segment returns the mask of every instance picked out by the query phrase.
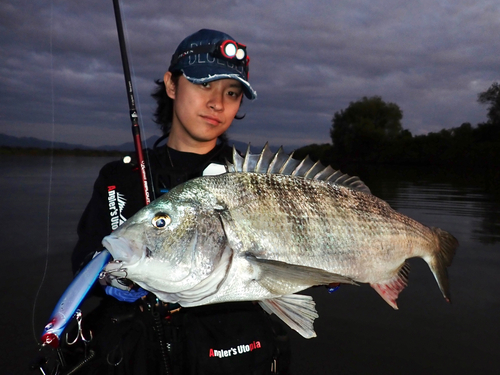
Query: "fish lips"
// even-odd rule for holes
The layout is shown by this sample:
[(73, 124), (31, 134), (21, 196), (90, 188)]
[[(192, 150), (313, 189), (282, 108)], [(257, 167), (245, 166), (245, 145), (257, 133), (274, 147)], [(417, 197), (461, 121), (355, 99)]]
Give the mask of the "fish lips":
[(134, 251), (132, 247), (130, 242), (126, 239), (122, 237), (118, 237), (112, 234), (107, 236), (103, 239), (102, 244), (110, 253), (115, 261), (120, 261), (128, 265), (134, 264), (141, 259)]
[[(151, 250), (145, 245), (140, 245), (141, 249), (132, 241), (124, 237), (116, 235), (116, 232), (107, 236), (103, 239), (102, 244), (109, 252), (114, 259), (104, 269), (105, 272), (115, 278), (129, 278), (140, 285), (147, 290), (152, 291), (156, 288), (158, 283), (166, 282), (169, 291), (177, 292), (198, 283), (191, 270), (192, 262), (189, 262), (189, 268), (183, 267), (177, 264), (167, 272), (161, 272), (162, 276), (169, 275), (164, 277), (152, 277), (151, 275), (159, 275), (158, 267), (163, 268), (165, 265), (160, 261), (154, 261), (150, 258)], [(189, 256), (192, 257), (196, 246), (196, 235), (188, 248), (192, 249)], [(145, 266), (148, 272), (142, 274)]]

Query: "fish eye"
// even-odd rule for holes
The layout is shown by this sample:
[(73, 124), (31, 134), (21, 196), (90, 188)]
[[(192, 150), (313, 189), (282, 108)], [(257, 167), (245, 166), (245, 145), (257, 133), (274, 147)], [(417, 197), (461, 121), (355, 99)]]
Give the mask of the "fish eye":
[(162, 214), (155, 216), (152, 220), (152, 224), (155, 228), (159, 229), (163, 229), (167, 227), (171, 222), (172, 221), (170, 217), (168, 215), (164, 214)]

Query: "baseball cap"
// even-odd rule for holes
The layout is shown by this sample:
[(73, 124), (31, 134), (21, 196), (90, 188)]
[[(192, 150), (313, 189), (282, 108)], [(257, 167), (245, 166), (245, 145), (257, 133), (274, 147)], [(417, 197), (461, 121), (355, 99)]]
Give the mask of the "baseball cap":
[(246, 50), (246, 46), (237, 42), (229, 35), (219, 31), (207, 29), (202, 29), (197, 32), (187, 37), (180, 43), (172, 57), (169, 69), (170, 72), (182, 71), (183, 75), (191, 82), (195, 84), (199, 84), (228, 78), (237, 80), (242, 83), (244, 93), (247, 98), (252, 100), (256, 98), (257, 94), (252, 88), (248, 81), (249, 59)]

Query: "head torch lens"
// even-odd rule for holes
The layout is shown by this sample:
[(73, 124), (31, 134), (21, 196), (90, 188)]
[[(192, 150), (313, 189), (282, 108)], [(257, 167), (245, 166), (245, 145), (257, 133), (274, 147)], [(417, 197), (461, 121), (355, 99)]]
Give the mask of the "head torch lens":
[(246, 52), (243, 46), (238, 45), (236, 42), (229, 40), (225, 40), (221, 46), (220, 51), (225, 58), (232, 59), (236, 58), (236, 59), (241, 61), (245, 59), (246, 55)]
[(222, 51), (224, 56), (228, 58), (234, 58), (237, 52), (237, 48), (235, 44), (231, 42), (227, 42), (221, 47), (223, 48)]
[(242, 60), (246, 57), (246, 53), (245, 50), (244, 50), (240, 48), (241, 49), (238, 49), (235, 55), (235, 56), (238, 60)]

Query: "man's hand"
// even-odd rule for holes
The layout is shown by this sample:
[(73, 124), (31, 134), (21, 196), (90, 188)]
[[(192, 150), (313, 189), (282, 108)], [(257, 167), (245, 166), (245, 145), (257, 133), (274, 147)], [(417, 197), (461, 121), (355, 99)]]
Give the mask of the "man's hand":
[(123, 290), (109, 285), (105, 287), (105, 292), (106, 294), (124, 302), (134, 302), (139, 299), (148, 294), (148, 292), (140, 287), (128, 290)]

